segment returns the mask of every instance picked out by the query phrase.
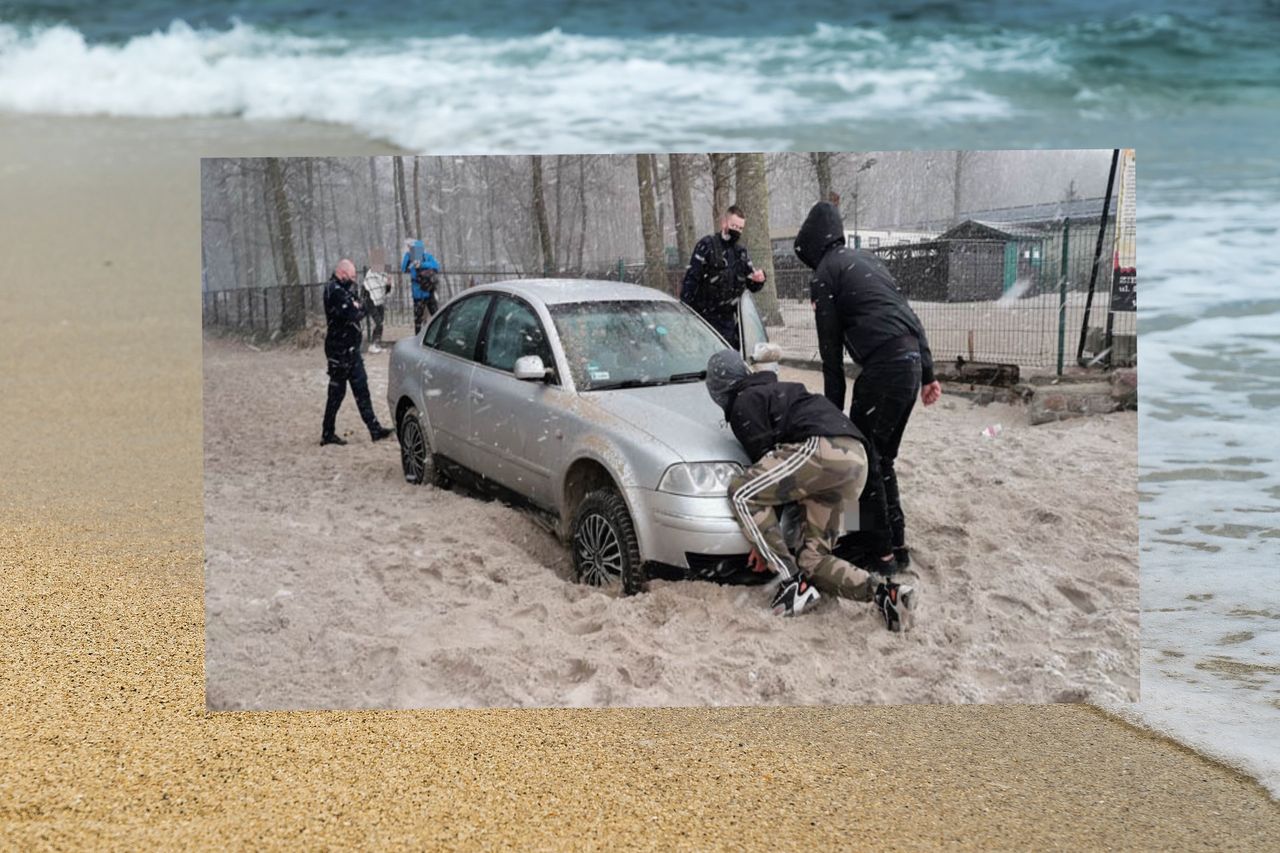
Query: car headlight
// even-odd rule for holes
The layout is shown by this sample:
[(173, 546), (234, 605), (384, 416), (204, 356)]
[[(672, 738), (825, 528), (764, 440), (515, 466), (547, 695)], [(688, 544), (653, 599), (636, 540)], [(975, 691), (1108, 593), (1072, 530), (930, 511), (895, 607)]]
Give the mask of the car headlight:
[(731, 479), (742, 471), (742, 467), (736, 463), (728, 462), (707, 462), (703, 463), (681, 463), (670, 466), (662, 477), (658, 487), (659, 491), (688, 496), (721, 496), (726, 494)]

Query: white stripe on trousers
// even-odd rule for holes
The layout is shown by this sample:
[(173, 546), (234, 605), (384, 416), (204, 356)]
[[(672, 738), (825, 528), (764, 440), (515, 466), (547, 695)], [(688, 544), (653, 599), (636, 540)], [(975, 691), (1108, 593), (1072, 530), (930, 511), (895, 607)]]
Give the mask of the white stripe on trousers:
[(781, 576), (788, 581), (791, 577), (791, 573), (787, 566), (770, 548), (747, 506), (746, 501), (768, 486), (776, 483), (797, 470), (816, 453), (818, 445), (818, 437), (811, 437), (791, 458), (777, 467), (767, 471), (745, 484), (734, 497), (734, 502), (739, 511), (739, 515), (760, 552)]

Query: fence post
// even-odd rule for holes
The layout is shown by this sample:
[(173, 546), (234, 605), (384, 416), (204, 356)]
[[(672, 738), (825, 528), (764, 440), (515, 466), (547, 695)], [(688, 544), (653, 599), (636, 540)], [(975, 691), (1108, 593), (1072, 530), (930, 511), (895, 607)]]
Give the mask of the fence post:
[(617, 263), (617, 277), (620, 282), (624, 280), (624, 260), (620, 257)]
[(1066, 311), (1067, 299), (1069, 232), (1070, 224), (1070, 217), (1064, 220), (1062, 243), (1060, 278), (1060, 299), (1058, 325), (1058, 342), (1057, 375), (1062, 376), (1064, 371)]

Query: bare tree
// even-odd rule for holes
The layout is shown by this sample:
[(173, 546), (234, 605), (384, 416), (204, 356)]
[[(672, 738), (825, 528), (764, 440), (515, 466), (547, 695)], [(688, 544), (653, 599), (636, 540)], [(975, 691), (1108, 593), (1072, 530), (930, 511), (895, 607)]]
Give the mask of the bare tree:
[(532, 172), (532, 204), (536, 222), (538, 240), (541, 248), (542, 270), (544, 275), (549, 275), (557, 268), (548, 220), (543, 187), (542, 159), (540, 155), (532, 155), (530, 161)]
[(385, 247), (385, 237), (382, 226), (380, 211), (378, 181), (374, 157), (368, 157), (371, 204), (371, 211), (373, 219), (375, 232), (375, 240), (378, 247)]
[(682, 263), (687, 263), (691, 256), (696, 239), (690, 181), (686, 173), (688, 155), (670, 154), (668, 158), (670, 175), (674, 225), (676, 233), (677, 250)]
[(716, 231), (720, 217), (731, 204), (733, 173), (733, 156), (729, 154), (713, 153), (708, 155), (710, 161), (713, 184), (712, 215), (711, 231)]
[(782, 320), (778, 305), (773, 265), (769, 218), (769, 192), (765, 158), (762, 153), (736, 155), (738, 203), (743, 207), (746, 221), (744, 229), (743, 240), (756, 267), (765, 271), (766, 283), (755, 297), (762, 316), (768, 325), (780, 325)]
[(827, 152), (814, 152), (809, 155), (814, 169), (818, 185), (818, 201), (831, 201), (832, 181), (831, 154)]
[(588, 198), (586, 188), (586, 155), (579, 155), (578, 159), (579, 173), (579, 221), (580, 227), (576, 263), (577, 271), (582, 272), (584, 268), (584, 254), (586, 235), (587, 213)]
[(280, 162), (277, 158), (268, 158), (266, 162), (266, 178), (269, 188), (277, 224), (279, 253), (283, 263), (285, 282), (288, 286), (283, 292), (281, 324), (280, 331), (287, 334), (302, 328), (304, 321), (304, 312), (298, 267), (293, 242), (292, 217), (284, 186), (284, 179)]
[(961, 219), (961, 203), (963, 180), (963, 172), (969, 161), (971, 152), (956, 150), (955, 154), (953, 188), (952, 225), (960, 224)]
[(413, 158), (413, 187), (414, 221), (417, 235), (423, 235), (420, 194), (420, 166), (421, 156), (415, 155)]
[(652, 168), (652, 155), (638, 154), (635, 157), (641, 213), (641, 227), (644, 246), (645, 262), (644, 278), (646, 285), (662, 290), (667, 290), (661, 235), (658, 229), (655, 196), (656, 183)]
[(397, 204), (404, 233), (408, 235), (412, 234), (409, 218), (404, 161), (404, 156), (396, 156), (393, 161), (395, 165), (395, 173), (394, 177), (396, 184), (397, 196)]

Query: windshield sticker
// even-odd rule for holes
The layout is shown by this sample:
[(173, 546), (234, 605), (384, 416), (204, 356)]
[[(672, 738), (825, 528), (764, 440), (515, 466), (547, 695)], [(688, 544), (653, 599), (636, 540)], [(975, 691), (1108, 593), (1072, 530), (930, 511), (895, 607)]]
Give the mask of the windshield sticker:
[(591, 380), (596, 381), (606, 381), (610, 379), (610, 373), (606, 371), (593, 370), (589, 373)]

